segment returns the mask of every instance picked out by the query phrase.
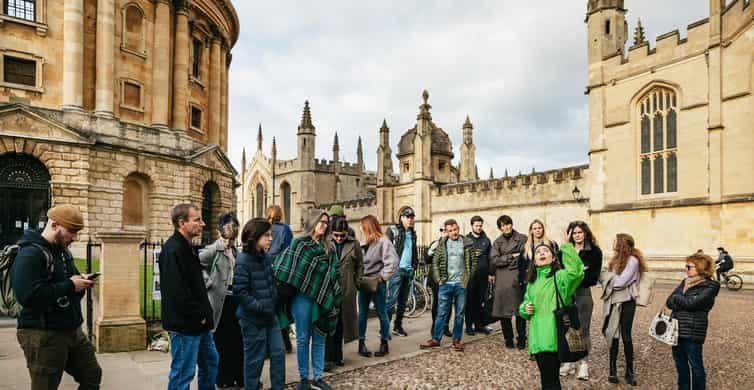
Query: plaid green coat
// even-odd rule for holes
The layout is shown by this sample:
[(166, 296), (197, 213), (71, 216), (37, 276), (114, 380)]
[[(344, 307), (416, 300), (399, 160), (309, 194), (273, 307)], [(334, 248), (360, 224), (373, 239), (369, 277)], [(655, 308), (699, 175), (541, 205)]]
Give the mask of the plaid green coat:
[[(447, 238), (441, 238), (434, 252), (432, 268), (432, 273), (434, 280), (440, 284), (446, 282), (448, 278), (448, 265), (447, 242)], [(476, 271), (479, 253), (473, 246), (473, 241), (464, 236), (459, 236), (463, 240), (464, 254), (464, 272), (462, 278), (462, 284), (464, 288), (467, 288), (469, 280)]]
[(318, 307), (313, 318), (315, 330), (325, 334), (331, 334), (335, 331), (342, 298), (338, 261), (335, 249), (326, 251), (322, 244), (307, 236), (294, 239), (288, 247), (273, 260), (273, 274), (276, 279), (297, 289), (299, 293), (306, 295), (314, 301)]

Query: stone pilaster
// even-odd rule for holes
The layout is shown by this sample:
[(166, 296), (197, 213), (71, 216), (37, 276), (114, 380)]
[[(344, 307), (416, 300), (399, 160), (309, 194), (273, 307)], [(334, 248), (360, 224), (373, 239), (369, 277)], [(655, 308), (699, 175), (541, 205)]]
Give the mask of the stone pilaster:
[(170, 73), (169, 67), (164, 65), (170, 63), (170, 8), (168, 0), (157, 0), (155, 3), (155, 20), (154, 27), (153, 48), (152, 99), (152, 115), (151, 122), (152, 126), (157, 127), (167, 128), (169, 116), (169, 103), (170, 81), (169, 77)]
[(209, 143), (212, 144), (220, 145), (221, 123), (221, 105), (222, 93), (221, 52), (221, 38), (218, 31), (213, 31), (213, 35), (210, 46), (210, 72), (209, 95)]
[(222, 76), (221, 85), (222, 90), (221, 103), (220, 144), (221, 148), (227, 153), (228, 143), (228, 68), (228, 47), (225, 41), (221, 49), (221, 72)]
[(176, 1), (175, 20), (176, 25), (174, 42), (175, 46), (174, 50), (173, 73), (173, 120), (172, 127), (177, 131), (186, 131), (188, 127), (188, 88), (189, 46), (190, 41), (189, 36), (189, 28), (188, 23), (189, 13), (187, 1)]
[(146, 231), (137, 232), (131, 231), (112, 231), (110, 232), (99, 232), (95, 235), (102, 243), (100, 270), (102, 274), (99, 283), (99, 314), (95, 322), (96, 347), (99, 352), (117, 352), (139, 350), (144, 349), (146, 338), (146, 327), (144, 319), (140, 316), (139, 291), (140, 274), (139, 269), (141, 254), (139, 245), (146, 235)]
[(65, 0), (63, 10), (63, 32), (64, 36), (63, 45), (63, 101), (62, 107), (65, 110), (78, 111), (83, 111), (83, 54), (84, 44), (83, 40), (84, 22), (84, 17), (83, 0)]
[(114, 0), (97, 0), (97, 7), (96, 36), (96, 88), (95, 115), (102, 117), (113, 118), (113, 108), (114, 62)]

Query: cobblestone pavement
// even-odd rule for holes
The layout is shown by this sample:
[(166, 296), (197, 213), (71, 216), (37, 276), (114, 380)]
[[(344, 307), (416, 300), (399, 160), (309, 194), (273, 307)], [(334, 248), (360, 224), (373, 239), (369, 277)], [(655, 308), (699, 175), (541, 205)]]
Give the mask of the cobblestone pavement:
[[(526, 352), (503, 348), (500, 333), (467, 344), (465, 352), (459, 353), (448, 348), (450, 341), (443, 339), (444, 349), (410, 355), (401, 359), (335, 374), (326, 379), (336, 389), (530, 389), (539, 387), (539, 376), (536, 363), (528, 360)], [(722, 290), (710, 315), (710, 328), (704, 347), (704, 360), (707, 371), (707, 385), (709, 389), (749, 389), (754, 387), (754, 329), (751, 325), (754, 311), (754, 295), (750, 292), (732, 292)], [(636, 361), (635, 366), (639, 388), (654, 389), (670, 389), (676, 387), (676, 373), (670, 347), (655, 341), (646, 334), (652, 318), (660, 309), (673, 286), (659, 284), (655, 289), (655, 299), (650, 307), (637, 309), (633, 332)], [(602, 304), (598, 297), (602, 289), (594, 288), (595, 310), (591, 330), (593, 346), (590, 362), (590, 381), (581, 381), (571, 377), (562, 380), (563, 389), (580, 389), (631, 388), (624, 383), (618, 386), (607, 383), (608, 354), (605, 340), (600, 334)], [(619, 376), (621, 380), (624, 372), (622, 345), (619, 357)]]

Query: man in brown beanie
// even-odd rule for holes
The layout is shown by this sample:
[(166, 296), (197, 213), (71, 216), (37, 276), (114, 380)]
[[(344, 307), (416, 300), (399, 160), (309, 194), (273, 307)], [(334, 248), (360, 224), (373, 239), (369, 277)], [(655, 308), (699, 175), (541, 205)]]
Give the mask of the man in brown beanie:
[(28, 229), (18, 242), (20, 248), (14, 260), (11, 271), (11, 282), (14, 294), (23, 308), (17, 320), (17, 338), (24, 352), (31, 379), (31, 390), (57, 389), (64, 371), (73, 377), (80, 385), (79, 389), (100, 389), (102, 371), (96, 359), (94, 348), (80, 327), (83, 322), (80, 301), (86, 289), (92, 288), (94, 281), (82, 276), (76, 268), (68, 248), (84, 225), (82, 214), (74, 205), (60, 205), (49, 209), (47, 225), (41, 234)]

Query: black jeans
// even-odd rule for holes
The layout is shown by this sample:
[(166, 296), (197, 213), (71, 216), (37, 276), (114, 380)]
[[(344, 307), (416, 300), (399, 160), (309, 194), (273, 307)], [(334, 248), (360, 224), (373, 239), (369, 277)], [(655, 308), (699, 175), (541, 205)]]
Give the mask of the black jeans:
[(325, 345), (325, 362), (330, 362), (335, 363), (343, 361), (343, 322), (342, 313), (339, 313), (335, 334), (326, 336)]
[(474, 276), (470, 281), (468, 286), (466, 300), (465, 314), (466, 330), (480, 328), (486, 325), (483, 321), (482, 305), (486, 297), (488, 286), (487, 273), (483, 272), (477, 271)]
[(560, 390), (561, 386), (559, 376), (560, 361), (556, 352), (541, 352), (534, 355), (540, 372), (541, 380), (541, 385), (543, 390)]
[(234, 296), (227, 296), (223, 304), (223, 308), (218, 326), (214, 334), (214, 341), (219, 356), (218, 371), (216, 381), (217, 386), (244, 386), (244, 360), (243, 343), (241, 327), (235, 313), (238, 306)]
[[(514, 336), (513, 331), (513, 327), (512, 322), (510, 317), (500, 319), (502, 333), (506, 342), (512, 342)], [(523, 318), (519, 316), (515, 316), (517, 339), (519, 343), (524, 343), (527, 337), (526, 322)]]
[(620, 322), (619, 320), (620, 328), (620, 336), (623, 341), (624, 350), (626, 362), (633, 362), (632, 327), (636, 309), (636, 304), (635, 299), (627, 302), (622, 303), (621, 307)]

